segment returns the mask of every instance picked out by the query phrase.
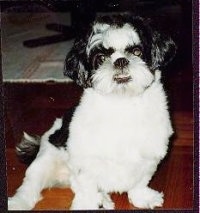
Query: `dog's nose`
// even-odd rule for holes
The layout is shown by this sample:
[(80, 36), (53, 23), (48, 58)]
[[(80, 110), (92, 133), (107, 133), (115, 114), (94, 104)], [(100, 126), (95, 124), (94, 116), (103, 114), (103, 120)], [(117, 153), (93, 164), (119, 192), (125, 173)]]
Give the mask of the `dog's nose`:
[(121, 69), (126, 67), (129, 63), (129, 60), (125, 58), (118, 58), (114, 63), (115, 68)]

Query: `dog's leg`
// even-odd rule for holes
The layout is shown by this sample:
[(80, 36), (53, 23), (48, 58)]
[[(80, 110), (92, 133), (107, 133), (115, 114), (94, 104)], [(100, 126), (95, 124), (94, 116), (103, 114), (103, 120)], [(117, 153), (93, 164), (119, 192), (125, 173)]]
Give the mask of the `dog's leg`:
[(102, 206), (103, 196), (103, 194), (102, 193), (98, 191), (97, 184), (95, 183), (95, 179), (90, 177), (89, 175), (84, 174), (81, 174), (77, 175), (71, 179), (71, 187), (75, 194), (75, 196), (71, 206), (71, 210), (94, 210), (99, 209), (100, 206)]
[(61, 128), (62, 123), (62, 119), (57, 119), (52, 127), (42, 136), (41, 140), (41, 144), (39, 152), (36, 158), (28, 168), (25, 174), (25, 177), (22, 184), (18, 189), (15, 195), (8, 199), (8, 210), (28, 210), (32, 209), (35, 205), (41, 198), (40, 192), (45, 188), (51, 187), (57, 184), (61, 184), (66, 186), (68, 183), (69, 175), (68, 164), (67, 166), (68, 158), (68, 154), (66, 150), (57, 148), (57, 147), (49, 143), (49, 137), (54, 134), (57, 130)]
[(105, 193), (103, 193), (103, 198), (102, 205), (104, 209), (113, 210), (115, 206), (115, 205), (111, 198), (109, 194)]
[(136, 207), (141, 208), (152, 209), (156, 207), (162, 207), (163, 203), (163, 195), (162, 191), (160, 194), (159, 192), (152, 189), (146, 186), (147, 187), (140, 188), (136, 188), (128, 192), (129, 201)]
[(164, 196), (162, 192), (161, 193), (152, 189), (147, 186), (151, 178), (149, 177), (144, 177), (138, 185), (134, 188), (129, 191), (128, 192), (128, 197), (130, 202), (136, 207), (141, 208), (152, 209), (156, 207), (160, 207), (163, 205), (164, 199), (163, 201), (163, 196)]
[(42, 189), (49, 187), (53, 184), (53, 179), (55, 168), (55, 160), (51, 154), (46, 153), (42, 154), (37, 157), (28, 168), (26, 172), (25, 177), (22, 184), (18, 189), (15, 195), (12, 197), (8, 199), (8, 209), (11, 210), (28, 210), (32, 209), (35, 205), (41, 198), (41, 197), (40, 193)]

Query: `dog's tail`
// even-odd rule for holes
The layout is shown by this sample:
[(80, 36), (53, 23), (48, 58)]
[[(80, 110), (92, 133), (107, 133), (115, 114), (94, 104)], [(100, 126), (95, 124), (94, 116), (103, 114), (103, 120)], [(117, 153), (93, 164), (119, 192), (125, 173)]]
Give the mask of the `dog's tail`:
[(41, 137), (37, 135), (31, 136), (24, 132), (21, 142), (17, 145), (16, 146), (16, 153), (21, 162), (25, 163), (26, 164), (30, 164), (36, 157), (39, 150), (40, 145)]

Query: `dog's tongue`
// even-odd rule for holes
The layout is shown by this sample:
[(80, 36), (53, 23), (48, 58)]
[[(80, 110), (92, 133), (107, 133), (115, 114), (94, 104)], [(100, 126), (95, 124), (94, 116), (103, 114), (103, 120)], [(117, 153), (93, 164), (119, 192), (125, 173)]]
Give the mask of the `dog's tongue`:
[(131, 80), (131, 76), (129, 75), (121, 74), (116, 75), (114, 77), (114, 81), (116, 81), (118, 83), (126, 83)]

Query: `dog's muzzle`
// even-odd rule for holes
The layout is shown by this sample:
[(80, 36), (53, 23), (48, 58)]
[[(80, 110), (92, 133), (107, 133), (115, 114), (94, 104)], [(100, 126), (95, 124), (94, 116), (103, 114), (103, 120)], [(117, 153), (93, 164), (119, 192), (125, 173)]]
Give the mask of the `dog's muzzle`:
[(124, 69), (128, 66), (129, 62), (129, 60), (123, 57), (122, 58), (118, 58), (114, 63), (114, 66), (117, 70), (118, 68), (118, 72), (114, 75), (113, 79), (115, 79), (113, 80), (120, 84), (129, 82), (132, 79), (130, 75), (126, 72), (124, 72)]

